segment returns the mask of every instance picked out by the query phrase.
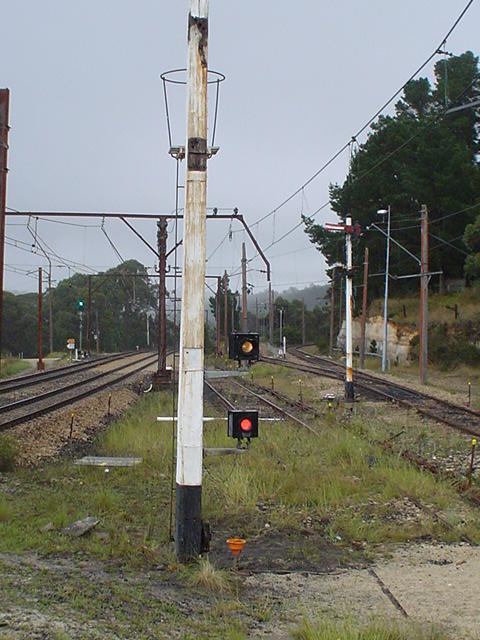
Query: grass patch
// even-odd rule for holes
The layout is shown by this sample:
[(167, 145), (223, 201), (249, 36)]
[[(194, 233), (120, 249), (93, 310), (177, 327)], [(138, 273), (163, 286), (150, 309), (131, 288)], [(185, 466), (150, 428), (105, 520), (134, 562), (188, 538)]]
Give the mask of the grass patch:
[(201, 558), (189, 579), (189, 584), (194, 588), (214, 594), (222, 594), (225, 592), (230, 591), (230, 582), (225, 571), (216, 569), (210, 562), (208, 558)]
[[(437, 481), (431, 474), (419, 471), (396, 455), (387, 453), (378, 445), (369, 441), (370, 425), (357, 419), (346, 423), (339, 412), (316, 421), (320, 436), (286, 422), (260, 422), (260, 435), (246, 455), (206, 457), (204, 461), (203, 514), (215, 529), (225, 527), (242, 537), (256, 535), (268, 525), (272, 531), (303, 531), (306, 518), (333, 540), (386, 543), (432, 536), (445, 540), (459, 539), (467, 526), (469, 537), (480, 540), (480, 527), (477, 519), (448, 482)], [(67, 460), (32, 470), (19, 470), (14, 473), (21, 489), (5, 498), (2, 509), (8, 515), (0, 520), (0, 550), (19, 553), (28, 550), (50, 553), (84, 552), (102, 558), (114, 558), (137, 566), (170, 565), (169, 524), (172, 428), (170, 423), (156, 421), (157, 415), (170, 415), (172, 401), (169, 392), (147, 395), (99, 437), (94, 450), (100, 455), (143, 457), (143, 463), (134, 469), (111, 468), (107, 474), (103, 468), (77, 467)], [(453, 534), (426, 517), (402, 518), (404, 496), (415, 498), (435, 509), (446, 509), (449, 521), (459, 523)], [(101, 519), (98, 527), (87, 536), (73, 540), (62, 535), (61, 530), (73, 521), (92, 515)], [(224, 420), (205, 423), (204, 442), (206, 447), (231, 446)], [(214, 583), (214, 575), (207, 577), (209, 566), (205, 565), (202, 573)], [(293, 375), (282, 370), (281, 376)]]
[(21, 373), (31, 369), (31, 367), (29, 363), (17, 358), (6, 358), (2, 359), (2, 363), (1, 378), (6, 378), (17, 375)]
[(452, 636), (448, 636), (442, 631), (431, 628), (423, 628), (419, 625), (413, 623), (407, 624), (388, 624), (376, 621), (366, 625), (361, 626), (354, 622), (348, 621), (337, 622), (328, 620), (315, 623), (305, 619), (300, 627), (293, 634), (294, 640), (448, 640)]
[(17, 448), (15, 444), (12, 439), (6, 436), (0, 434), (0, 472), (10, 471), (14, 469), (17, 453)]

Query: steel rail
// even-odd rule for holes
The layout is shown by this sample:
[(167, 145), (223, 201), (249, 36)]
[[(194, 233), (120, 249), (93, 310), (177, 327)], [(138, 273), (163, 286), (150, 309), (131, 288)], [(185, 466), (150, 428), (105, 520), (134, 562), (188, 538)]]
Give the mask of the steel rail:
[[(316, 435), (319, 435), (319, 432), (303, 421), (275, 403), (235, 380), (229, 379), (229, 382), (245, 391), (270, 408), (307, 429)], [(205, 381), (207, 386), (228, 409), (235, 409), (235, 407), (224, 395), (209, 382)]]
[[(436, 404), (440, 404), (447, 408), (480, 418), (480, 411), (475, 410), (468, 407), (464, 407), (451, 402), (417, 390), (401, 384), (391, 381), (382, 379), (377, 376), (356, 370), (356, 376), (357, 380), (362, 380), (371, 383), (383, 385), (388, 388), (398, 390), (414, 396), (423, 400), (428, 400)], [(322, 356), (308, 354), (309, 359), (314, 359), (323, 362)], [(329, 364), (342, 370), (342, 366), (335, 363), (327, 363)], [(302, 349), (296, 348), (293, 352), (304, 354)]]
[[(153, 364), (156, 360), (156, 355), (143, 358), (138, 362), (142, 363), (134, 369), (103, 383), (98, 384), (92, 389), (87, 389), (77, 392), (74, 398), (70, 397), (64, 398), (36, 410), (30, 411), (26, 414), (9, 419), (0, 423), (0, 431), (3, 431), (23, 422), (36, 418), (96, 393), (125, 379), (146, 368), (149, 364)], [(53, 396), (63, 394), (73, 389), (90, 383), (108, 375), (111, 375), (126, 368), (133, 367), (136, 363), (128, 363), (107, 372), (103, 372), (97, 376), (82, 381), (66, 387), (35, 396), (0, 408), (1, 412), (13, 411), (22, 406), (36, 402), (40, 402)]]
[[(480, 425), (470, 426), (462, 423), (472, 417), (480, 417), (479, 412), (455, 404), (395, 383), (365, 374), (356, 372), (355, 382), (356, 386), (365, 389), (368, 393), (409, 408), (415, 409), (419, 414), (445, 424), (455, 429), (475, 436), (480, 437)], [(328, 361), (325, 366), (316, 366), (310, 363), (306, 366), (302, 364), (285, 361), (279, 361), (275, 358), (261, 357), (262, 361), (279, 366), (284, 366), (306, 372), (340, 380), (344, 377), (344, 372), (341, 366)], [(432, 409), (431, 404), (428, 408), (425, 402), (434, 403), (435, 407), (441, 406), (445, 412), (456, 414), (457, 419)], [(321, 357), (309, 356), (308, 360), (315, 359), (322, 361)], [(410, 398), (399, 397), (400, 394), (407, 394)], [(388, 390), (378, 389), (379, 384)], [(420, 406), (423, 401), (424, 406)]]
[(103, 356), (97, 359), (73, 365), (67, 365), (43, 372), (39, 373), (28, 374), (25, 376), (20, 376), (2, 381), (0, 385), (0, 394), (14, 390), (32, 386), (77, 373), (77, 372), (95, 368), (104, 364), (139, 353), (135, 351), (120, 354), (116, 354), (112, 356)]

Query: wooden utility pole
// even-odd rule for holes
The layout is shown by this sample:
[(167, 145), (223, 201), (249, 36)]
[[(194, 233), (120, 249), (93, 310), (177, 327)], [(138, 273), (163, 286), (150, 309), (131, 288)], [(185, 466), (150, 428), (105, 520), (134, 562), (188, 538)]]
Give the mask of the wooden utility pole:
[(302, 298), (302, 344), (304, 347), (305, 343), (305, 306), (304, 295)]
[(333, 267), (331, 283), (330, 292), (331, 301), (330, 320), (330, 325), (329, 348), (329, 354), (331, 358), (333, 355), (334, 327), (335, 309), (335, 290), (334, 292), (335, 283), (336, 267)]
[(428, 272), (429, 268), (428, 243), (428, 210), (426, 205), (422, 205), (421, 212), (421, 268), (420, 291), (420, 346), (419, 369), (420, 380), (421, 384), (427, 384), (428, 352), (428, 293), (429, 277)]
[(269, 294), (268, 292), (269, 298), (269, 343), (273, 346), (273, 338), (274, 318), (274, 314), (273, 303), (274, 305), (273, 296), (273, 292), (271, 286), (271, 281), (269, 281)]
[(247, 291), (246, 268), (247, 264), (245, 243), (242, 241), (242, 305), (241, 328), (242, 333), (248, 331), (247, 301)]
[(42, 269), (43, 268), (39, 267), (38, 274), (38, 336), (38, 353), (37, 370), (42, 371), (46, 368), (43, 360), (42, 337), (42, 323), (43, 319), (42, 310), (42, 297), (43, 293), (42, 278)]
[(256, 298), (255, 303), (255, 330), (257, 334), (259, 331), (259, 326), (258, 307), (258, 298)]
[(231, 331), (234, 332), (235, 330), (235, 310), (236, 296), (232, 293), (231, 300), (231, 306), (230, 310), (231, 314)]
[(368, 290), (368, 281), (369, 259), (369, 251), (368, 247), (365, 247), (364, 258), (363, 288), (362, 308), (361, 327), (360, 350), (360, 368), (364, 368), (365, 357), (366, 327), (367, 296)]
[(228, 278), (226, 270), (225, 270), (223, 278), (224, 296), (224, 307), (223, 311), (224, 319), (224, 355), (226, 356), (228, 353)]
[(99, 323), (98, 310), (97, 308), (95, 312), (96, 320), (96, 348), (97, 356), (99, 353), (99, 344), (100, 338), (99, 327)]
[(159, 281), (158, 294), (159, 298), (158, 303), (158, 359), (157, 374), (162, 378), (166, 379), (167, 351), (166, 310), (166, 260), (167, 238), (167, 220), (162, 218), (157, 223), (157, 246), (159, 257)]
[(9, 115), (9, 89), (1, 89), (0, 92), (0, 375), (1, 377), (2, 354), (2, 349), (3, 345), (2, 338), (3, 310), (4, 265), (5, 257), (5, 220), (6, 200), (7, 178), (8, 167), (7, 163), (8, 147)]
[(90, 356), (91, 350), (91, 307), (92, 299), (91, 301), (92, 285), (92, 275), (88, 275), (88, 288), (87, 311), (87, 350), (88, 356)]
[(206, 253), (207, 142), (208, 0), (190, 0), (188, 22), (187, 112), (186, 170), (183, 255), (183, 293), (181, 314), (177, 436), (176, 495), (176, 519), (175, 538), (176, 554), (179, 561), (183, 562), (198, 558), (201, 551), (202, 525), (203, 394), (204, 376), (204, 292)]
[(52, 267), (51, 260), (48, 256), (49, 267), (48, 278), (48, 295), (49, 317), (49, 352), (53, 354), (53, 319), (52, 296)]
[(221, 339), (221, 277), (217, 277), (217, 282), (216, 308), (216, 354), (220, 356), (221, 349), (220, 345)]

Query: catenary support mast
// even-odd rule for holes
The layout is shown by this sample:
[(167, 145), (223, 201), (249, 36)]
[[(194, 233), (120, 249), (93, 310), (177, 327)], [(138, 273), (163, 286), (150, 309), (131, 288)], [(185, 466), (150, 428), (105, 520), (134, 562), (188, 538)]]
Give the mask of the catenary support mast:
[(246, 250), (244, 241), (242, 243), (242, 259), (241, 263), (242, 267), (242, 301), (241, 324), (241, 329), (243, 333), (248, 331), (247, 300), (247, 283), (246, 279), (247, 267)]
[(158, 357), (157, 374), (165, 380), (167, 372), (167, 340), (166, 317), (166, 259), (167, 237), (167, 221), (161, 218), (157, 223), (157, 243), (159, 258), (158, 314)]
[(361, 331), (360, 346), (360, 368), (364, 368), (366, 340), (366, 318), (368, 295), (368, 281), (369, 259), (369, 248), (365, 246), (364, 259), (363, 288), (362, 303)]
[(421, 212), (421, 267), (420, 290), (420, 313), (421, 317), (420, 322), (420, 380), (421, 384), (427, 384), (428, 353), (428, 293), (429, 277), (428, 273), (429, 269), (428, 261), (428, 210), (426, 205), (422, 205)]
[(176, 518), (175, 541), (177, 558), (183, 562), (198, 557), (201, 550), (201, 530), (203, 403), (204, 333), (204, 290), (206, 247), (207, 136), (207, 54), (208, 32), (208, 0), (190, 0), (188, 22), (187, 111), (185, 217), (183, 272), (183, 296), (181, 314), (179, 379), (178, 386), (177, 454), (176, 479)]
[(0, 375), (1, 373), (2, 335), (3, 313), (3, 297), (4, 275), (5, 231), (5, 220), (7, 177), (8, 167), (7, 167), (9, 119), (9, 102), (10, 96), (9, 89), (1, 89), (0, 92)]

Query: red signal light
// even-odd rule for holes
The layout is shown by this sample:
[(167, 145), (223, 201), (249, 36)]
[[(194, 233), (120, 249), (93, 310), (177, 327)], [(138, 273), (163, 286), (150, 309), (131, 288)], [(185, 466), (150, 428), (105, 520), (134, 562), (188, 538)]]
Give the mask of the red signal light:
[(242, 431), (246, 432), (251, 430), (252, 428), (252, 421), (248, 418), (243, 418), (240, 422), (240, 426), (242, 430)]

